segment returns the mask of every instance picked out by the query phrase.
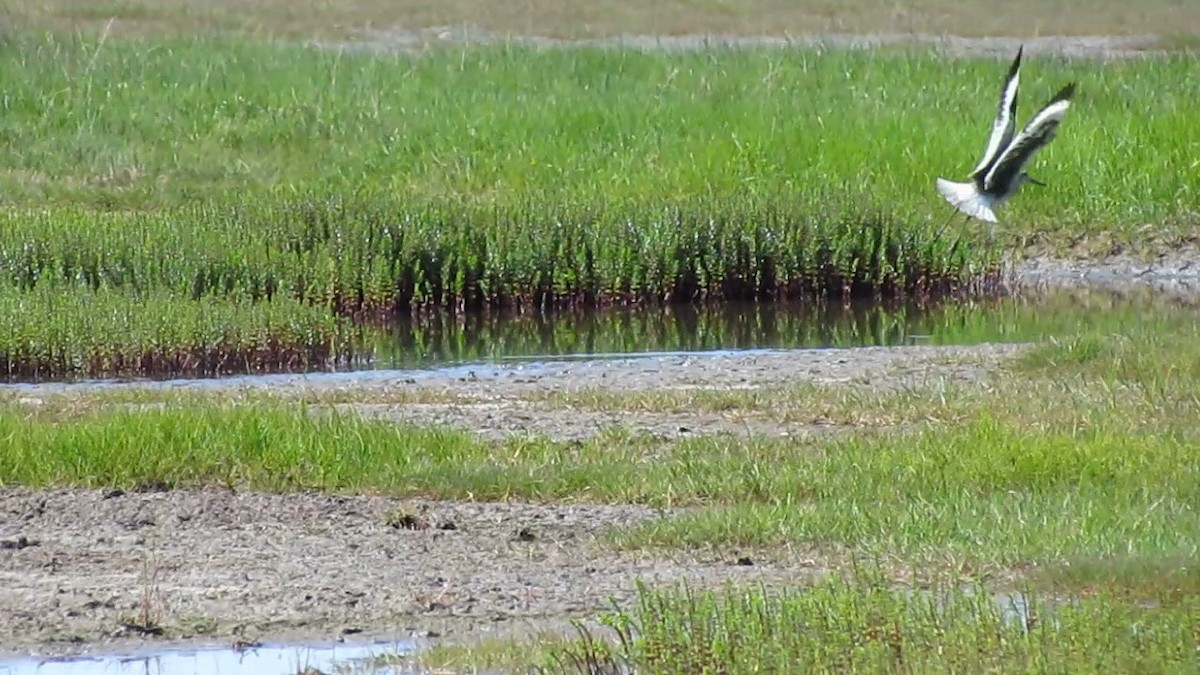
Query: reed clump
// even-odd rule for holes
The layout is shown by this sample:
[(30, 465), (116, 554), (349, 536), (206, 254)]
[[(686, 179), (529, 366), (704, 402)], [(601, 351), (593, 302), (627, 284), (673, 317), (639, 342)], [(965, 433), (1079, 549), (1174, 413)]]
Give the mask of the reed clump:
[(7, 318), (0, 330), (0, 377), (10, 380), (31, 380), (149, 376), (209, 377), (232, 374), (303, 371), (349, 364), (352, 360), (345, 341), (345, 327), (326, 312), (285, 297), (254, 303), (243, 299), (209, 296), (196, 300), (183, 299), (163, 290), (140, 291), (106, 287), (95, 290), (45, 283), (27, 292), (0, 285), (0, 314)]
[(163, 289), (183, 297), (227, 296), (258, 300), (281, 296), (324, 307), (341, 316), (386, 315), (440, 309), (588, 307), (635, 303), (916, 296), (944, 293), (976, 282), (980, 255), (907, 227), (884, 214), (821, 211), (804, 203), (727, 205), (697, 202), (663, 206), (486, 207), (458, 204), (407, 206), (388, 200), (350, 196), (187, 207), (159, 212), (98, 216), (86, 212), (5, 214), (0, 221), (0, 284), (26, 290), (49, 283), (98, 288)]

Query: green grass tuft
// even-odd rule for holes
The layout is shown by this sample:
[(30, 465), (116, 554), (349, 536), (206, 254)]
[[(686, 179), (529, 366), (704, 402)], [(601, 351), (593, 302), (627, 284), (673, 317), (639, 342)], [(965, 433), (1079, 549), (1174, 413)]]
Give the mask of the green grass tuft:
[(673, 588), (658, 590), (641, 589), (638, 607), (605, 618), (611, 630), (582, 630), (574, 644), (542, 647), (527, 658), (544, 662), (541, 672), (593, 673), (644, 672), (664, 673), (855, 672), (903, 673), (1004, 672), (1190, 672), (1200, 640), (1191, 620), (1200, 609), (1194, 600), (1168, 611), (1143, 608), (1106, 598), (1088, 599), (1063, 605), (1027, 593), (1020, 597), (1020, 611), (979, 588), (937, 588), (927, 592), (906, 593), (876, 584), (832, 579), (807, 589), (773, 593), (732, 588), (714, 592)]
[(968, 560), (989, 565), (1012, 566), (1032, 559), (1052, 563), (1077, 556), (1131, 554), (1196, 555), (1195, 532), (1200, 522), (1192, 506), (1199, 498), (1200, 465), (1191, 454), (1192, 441), (1177, 434), (1132, 436), (1125, 430), (1100, 429), (1063, 433), (986, 419), (958, 428), (884, 438), (835, 440), (815, 458), (761, 472), (756, 492), (743, 501), (644, 525), (622, 537), (626, 544), (771, 546), (786, 543), (890, 552), (912, 560)]

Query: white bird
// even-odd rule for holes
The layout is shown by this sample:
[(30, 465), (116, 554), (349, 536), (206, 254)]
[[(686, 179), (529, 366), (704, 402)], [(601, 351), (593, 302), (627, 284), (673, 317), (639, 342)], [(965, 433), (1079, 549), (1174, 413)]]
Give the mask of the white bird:
[(1023, 183), (1030, 182), (1040, 186), (1046, 185), (1030, 176), (1023, 169), (1035, 153), (1050, 142), (1070, 105), (1075, 86), (1074, 81), (1061, 89), (1033, 118), (1014, 139), (1015, 119), (1022, 46), (1009, 69), (1001, 94), (998, 112), (985, 153), (971, 174), (972, 182), (953, 182), (939, 177), (936, 181), (938, 192), (962, 214), (996, 224), (995, 209), (1018, 192)]

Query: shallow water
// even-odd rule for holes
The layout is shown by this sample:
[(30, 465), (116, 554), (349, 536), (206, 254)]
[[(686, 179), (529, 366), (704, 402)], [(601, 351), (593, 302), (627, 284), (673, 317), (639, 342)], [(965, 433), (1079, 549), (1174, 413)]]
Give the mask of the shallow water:
[[(268, 645), (240, 650), (231, 647), (171, 648), (56, 659), (31, 657), (0, 660), (0, 675), (294, 675), (305, 672), (340, 672), (336, 669), (381, 656), (409, 654), (416, 649), (415, 643), (408, 640), (388, 643), (344, 643), (324, 645)], [(408, 673), (413, 671), (371, 664), (354, 670), (365, 673), (392, 674)]]
[(1116, 332), (1143, 322), (1150, 316), (1164, 318), (1197, 317), (1196, 296), (1172, 296), (1147, 288), (1135, 290), (1077, 289), (968, 302), (947, 302), (925, 305), (868, 302), (845, 306), (837, 303), (822, 305), (795, 303), (730, 303), (707, 307), (690, 306), (521, 315), (505, 314), (440, 315), (418, 321), (398, 321), (388, 326), (364, 329), (357, 339), (356, 350), (361, 356), (358, 369), (405, 370), (515, 361), (549, 361), (610, 358), (634, 355), (689, 353), (725, 354), (732, 351), (929, 344), (976, 344), (984, 342), (1017, 342), (1073, 333), (1083, 326), (1100, 326)]
[[(1196, 295), (1173, 296), (1150, 288), (1127, 290), (1084, 288), (969, 302), (926, 305), (867, 303), (847, 306), (788, 303), (738, 304), (554, 313), (441, 315), (360, 328), (352, 340), (355, 356), (352, 367), (336, 371), (154, 380), (161, 387), (268, 386), (302, 381), (310, 384), (355, 381), (420, 379), (431, 377), (487, 377), (487, 365), (520, 363), (523, 373), (532, 375), (559, 367), (565, 361), (694, 355), (698, 357), (797, 349), (911, 345), (915, 344), (968, 345), (989, 342), (1019, 342), (1071, 335), (1083, 328), (1099, 328), (1114, 334), (1149, 321), (1193, 321), (1200, 316)], [(152, 380), (89, 380), (49, 385), (51, 389), (79, 386), (93, 387)], [(22, 390), (29, 386), (14, 382), (0, 388)]]

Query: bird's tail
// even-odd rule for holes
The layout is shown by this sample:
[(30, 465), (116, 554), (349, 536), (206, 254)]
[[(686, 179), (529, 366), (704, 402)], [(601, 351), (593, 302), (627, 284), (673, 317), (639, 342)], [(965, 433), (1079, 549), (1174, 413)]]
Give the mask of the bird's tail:
[(996, 223), (997, 219), (990, 205), (984, 196), (980, 194), (974, 183), (965, 183), (953, 182), (939, 177), (936, 182), (938, 191), (950, 204), (963, 213), (984, 221)]

